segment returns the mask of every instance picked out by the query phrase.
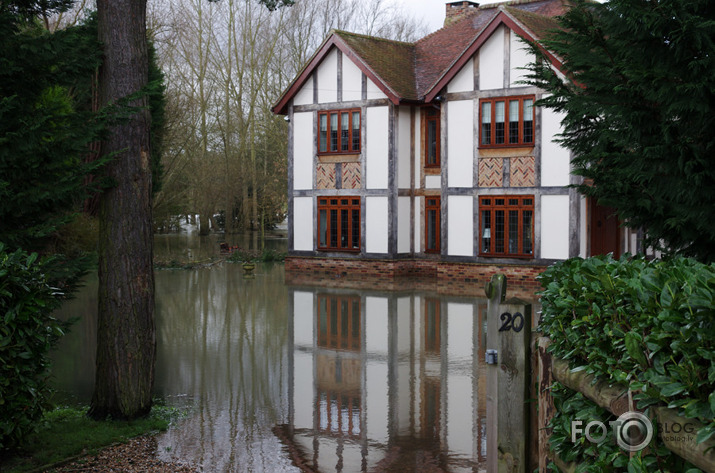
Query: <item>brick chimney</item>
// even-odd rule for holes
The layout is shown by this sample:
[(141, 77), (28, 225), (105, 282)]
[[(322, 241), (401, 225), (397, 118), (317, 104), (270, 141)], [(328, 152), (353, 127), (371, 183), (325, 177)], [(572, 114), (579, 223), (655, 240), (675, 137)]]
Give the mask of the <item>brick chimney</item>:
[(479, 6), (478, 2), (466, 1), (446, 2), (446, 13), (444, 25), (446, 27), (465, 17), (468, 13), (476, 11)]

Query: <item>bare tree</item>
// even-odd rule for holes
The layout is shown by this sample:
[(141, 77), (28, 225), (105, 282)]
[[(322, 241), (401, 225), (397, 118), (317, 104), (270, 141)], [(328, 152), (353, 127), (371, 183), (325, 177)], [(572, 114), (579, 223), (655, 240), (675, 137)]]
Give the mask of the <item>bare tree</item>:
[(198, 213), (202, 234), (207, 232), (210, 215), (224, 211), (227, 232), (264, 228), (280, 220), (285, 209), (285, 168), (287, 125), (270, 112), (271, 105), (333, 28), (412, 41), (427, 29), (401, 10), (382, 0), (298, 0), (292, 7), (270, 11), (252, 0), (226, 0), (216, 3), (203, 0), (155, 0), (150, 23), (166, 77), (170, 101), (176, 101), (176, 110), (185, 110), (180, 119), (172, 119), (170, 125), (181, 131), (168, 133), (177, 140), (166, 145), (175, 152), (168, 153), (166, 166), (178, 171), (165, 179), (174, 180), (156, 200), (168, 211), (183, 207), (183, 213)]

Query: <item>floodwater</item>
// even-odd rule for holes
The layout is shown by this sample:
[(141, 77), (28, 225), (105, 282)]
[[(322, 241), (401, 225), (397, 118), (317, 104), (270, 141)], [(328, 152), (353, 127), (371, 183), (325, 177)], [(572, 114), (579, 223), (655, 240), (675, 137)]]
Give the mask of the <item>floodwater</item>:
[[(353, 289), (334, 284), (286, 286), (283, 264), (258, 264), (253, 278), (246, 278), (241, 265), (226, 263), (196, 270), (157, 270), (156, 275), (156, 309), (157, 351), (155, 393), (169, 404), (188, 408), (189, 415), (157, 438), (162, 459), (188, 461), (206, 472), (381, 471), (481, 471), (485, 464), (486, 443), (485, 368), (486, 300), (473, 297), (445, 296), (423, 289), (385, 290), (380, 287)], [(90, 278), (83, 292), (63, 307), (61, 317), (80, 317), (55, 354), (54, 382), (61, 399), (88, 404), (93, 388), (96, 323), (96, 277)], [(197, 253), (197, 236), (160, 235), (156, 245)], [(205, 238), (201, 243), (210, 253), (218, 244)], [(270, 243), (278, 249), (285, 240)]]

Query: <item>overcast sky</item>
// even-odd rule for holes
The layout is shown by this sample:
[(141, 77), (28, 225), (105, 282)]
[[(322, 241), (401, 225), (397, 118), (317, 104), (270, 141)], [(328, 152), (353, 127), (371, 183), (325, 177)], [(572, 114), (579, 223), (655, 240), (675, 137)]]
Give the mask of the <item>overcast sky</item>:
[[(392, 0), (393, 2), (402, 4), (406, 11), (412, 14), (417, 18), (421, 18), (425, 20), (429, 28), (429, 32), (433, 32), (442, 27), (444, 21), (446, 5), (447, 1), (443, 0)], [(492, 3), (491, 0), (487, 3)]]

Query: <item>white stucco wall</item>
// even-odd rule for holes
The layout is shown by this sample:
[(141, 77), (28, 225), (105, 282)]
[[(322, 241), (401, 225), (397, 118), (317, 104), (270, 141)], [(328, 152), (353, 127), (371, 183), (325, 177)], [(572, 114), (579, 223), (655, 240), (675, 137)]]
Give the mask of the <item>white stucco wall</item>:
[(398, 137), (397, 141), (398, 145), (397, 156), (398, 160), (397, 175), (398, 188), (403, 189), (409, 189), (411, 184), (410, 174), (411, 168), (410, 164), (411, 142), (411, 111), (410, 107), (401, 106), (398, 111)]
[(365, 197), (365, 216), (366, 222), (365, 251), (369, 253), (387, 253), (388, 249), (388, 198), (381, 196)]
[(448, 196), (448, 206), (447, 210), (448, 216), (447, 228), (448, 238), (448, 255), (473, 256), (474, 223), (473, 208), (473, 198), (470, 196)]
[(293, 131), (293, 187), (298, 190), (307, 189), (312, 189), (313, 185), (313, 149), (314, 145), (313, 126), (313, 115), (310, 111), (305, 113), (294, 113), (292, 121)]
[(294, 342), (296, 346), (299, 346), (312, 348), (313, 344), (314, 334), (313, 336), (314, 322), (313, 293), (296, 291), (293, 296), (294, 332)]
[(410, 232), (411, 222), (410, 218), (411, 210), (411, 197), (398, 197), (398, 244), (398, 253), (408, 253), (410, 250)]
[(294, 229), (294, 242), (293, 249), (300, 251), (313, 251), (313, 201), (312, 197), (295, 197), (293, 202), (294, 206), (293, 231)]
[(534, 61), (534, 55), (528, 52), (527, 46), (519, 35), (512, 31), (510, 35), (510, 87), (523, 87), (525, 84), (518, 84), (518, 82), (524, 79), (527, 72), (521, 69), (525, 67), (530, 63)]
[(448, 93), (471, 91), (474, 89), (474, 62), (471, 57), (467, 62), (448, 84)]
[(366, 156), (366, 169), (365, 184), (367, 189), (386, 189), (388, 186), (388, 157), (389, 143), (388, 138), (389, 134), (388, 107), (368, 107), (366, 114), (366, 138), (365, 152)]
[(367, 99), (383, 99), (388, 97), (377, 87), (377, 85), (368, 78), (367, 83)]
[(441, 176), (439, 175), (428, 175), (430, 176), (425, 176), (425, 188), (428, 189), (437, 189), (441, 188)]
[(549, 259), (567, 259), (569, 255), (569, 199), (568, 195), (543, 195), (541, 199), (541, 257)]
[(343, 67), (342, 84), (343, 101), (361, 100), (362, 96), (362, 73), (358, 67), (345, 55), (343, 55), (342, 63)]
[(569, 150), (552, 141), (561, 130), (560, 123), (563, 115), (555, 113), (549, 109), (542, 108), (542, 140), (541, 163), (541, 185), (545, 187), (552, 186), (565, 186), (569, 184), (570, 164), (570, 155)]
[(494, 89), (500, 89), (504, 87), (504, 37), (505, 27), (501, 25), (481, 47), (479, 51), (479, 85), (481, 90)]
[(337, 58), (337, 49), (333, 48), (325, 57), (318, 67), (317, 75), (318, 79), (318, 102), (321, 103), (337, 102), (337, 67), (338, 63)]
[(313, 104), (313, 79), (312, 74), (306, 81), (299, 91), (295, 95), (293, 99), (293, 104), (298, 105)]
[(474, 138), (473, 122), (474, 116), (474, 102), (470, 100), (450, 101), (447, 107), (447, 124), (448, 132), (447, 139), (448, 187), (473, 187), (473, 172), (474, 154), (473, 150)]

